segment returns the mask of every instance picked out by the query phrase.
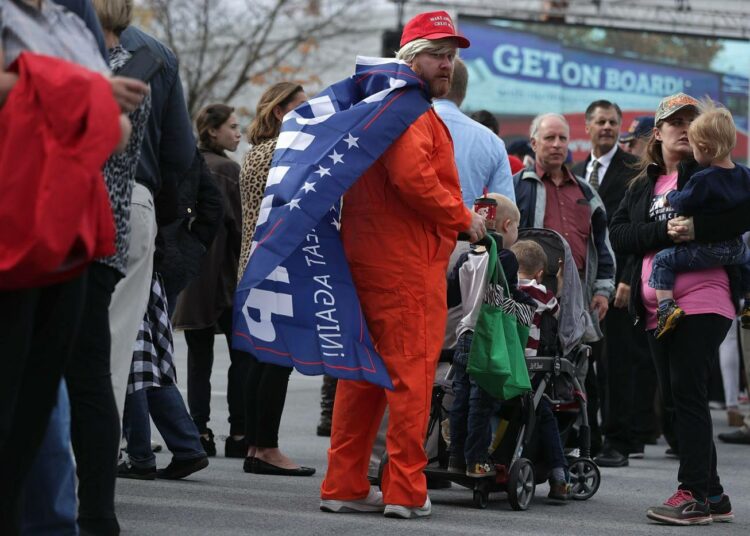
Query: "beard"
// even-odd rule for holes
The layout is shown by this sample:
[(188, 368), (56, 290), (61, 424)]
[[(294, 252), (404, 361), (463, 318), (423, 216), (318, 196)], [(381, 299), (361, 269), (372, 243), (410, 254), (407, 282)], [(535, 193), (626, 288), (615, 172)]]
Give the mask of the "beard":
[[(428, 87), (428, 92), (431, 98), (441, 98), (448, 94), (450, 90), (452, 82), (452, 70), (450, 73), (440, 72), (435, 73), (432, 77), (428, 77), (418, 62), (414, 62), (410, 67), (421, 79), (427, 83)], [(448, 76), (447, 80), (441, 77)]]

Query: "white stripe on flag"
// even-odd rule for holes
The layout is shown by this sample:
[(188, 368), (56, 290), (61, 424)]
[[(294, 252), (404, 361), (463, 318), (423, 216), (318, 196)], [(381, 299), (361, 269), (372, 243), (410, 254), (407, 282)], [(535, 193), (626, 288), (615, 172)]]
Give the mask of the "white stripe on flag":
[(365, 56), (356, 56), (356, 65), (371, 66), (387, 64), (400, 64), (407, 65), (405, 61), (394, 58), (373, 57)]
[(272, 209), (272, 202), (274, 197), (273, 195), (269, 195), (264, 197), (261, 203), (257, 222), (255, 227), (257, 227), (263, 224), (267, 221), (269, 216)]
[(395, 89), (397, 89), (406, 85), (406, 81), (390, 78), (389, 80), (390, 88), (383, 90), (372, 95), (362, 100), (362, 102), (372, 103), (381, 101)]
[(286, 132), (281, 132), (278, 138), (276, 149), (286, 149), (302, 151), (306, 150), (311, 145), (315, 138), (315, 136), (299, 131), (284, 131)]
[(323, 94), (323, 96), (312, 99), (308, 101), (308, 105), (309, 105), (315, 117), (329, 116), (334, 113), (335, 113), (335, 109), (331, 100), (329, 96)]
[(276, 166), (269, 169), (266, 187), (274, 185), (280, 183), (290, 168), (290, 166)]

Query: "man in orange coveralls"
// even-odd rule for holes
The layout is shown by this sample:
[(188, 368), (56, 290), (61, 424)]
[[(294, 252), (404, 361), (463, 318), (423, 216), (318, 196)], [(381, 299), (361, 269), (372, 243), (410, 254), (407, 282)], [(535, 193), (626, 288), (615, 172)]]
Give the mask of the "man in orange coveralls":
[[(408, 518), (427, 516), (432, 512), (423, 472), (427, 459), (423, 446), (430, 407), (432, 387), (446, 322), (446, 268), (459, 231), (466, 231), (474, 242), (485, 235), (484, 219), (463, 205), (451, 138), (445, 126), (431, 107), (406, 130), (345, 194), (342, 222), (342, 241), (370, 333), (394, 384), (393, 392), (362, 381), (339, 380), (335, 400), (328, 470), (321, 488), (321, 510), (329, 512), (383, 512), (386, 517)], [(431, 98), (444, 96), (450, 87), (456, 49), (469, 47), (468, 40), (458, 35), (447, 12), (439, 11), (417, 15), (404, 27), (398, 58), (406, 62), (428, 85)], [(367, 474), (370, 452), (387, 403), (390, 411), (387, 435), (389, 461), (383, 475), (383, 494), (370, 487)]]

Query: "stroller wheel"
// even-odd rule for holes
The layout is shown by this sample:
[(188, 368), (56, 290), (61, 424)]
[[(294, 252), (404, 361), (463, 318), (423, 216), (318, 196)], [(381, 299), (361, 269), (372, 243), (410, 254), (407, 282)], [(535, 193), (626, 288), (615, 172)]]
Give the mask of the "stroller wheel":
[(590, 459), (582, 458), (575, 461), (569, 466), (569, 470), (571, 486), (571, 498), (575, 500), (587, 500), (593, 496), (597, 491), (600, 485), (601, 479), (600, 471), (597, 465)]
[(535, 481), (533, 465), (528, 459), (520, 458), (512, 464), (510, 469), (507, 486), (508, 499), (511, 506), (514, 510), (527, 510), (530, 503), (534, 496), (535, 490)]
[(473, 495), (473, 503), (476, 508), (482, 509), (486, 509), (489, 503), (489, 491), (484, 487), (479, 487), (474, 490)]

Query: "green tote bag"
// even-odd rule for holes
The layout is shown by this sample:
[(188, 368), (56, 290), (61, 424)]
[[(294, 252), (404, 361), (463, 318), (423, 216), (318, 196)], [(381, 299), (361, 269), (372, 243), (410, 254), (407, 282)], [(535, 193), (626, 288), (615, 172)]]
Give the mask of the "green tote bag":
[[(531, 389), (530, 381), (525, 361), (524, 351), (534, 311), (528, 306), (519, 304), (512, 299), (502, 265), (498, 262), (497, 245), (492, 237), (489, 255), (487, 286), (476, 324), (469, 355), (467, 371), (484, 390), (497, 399), (505, 400), (518, 396)], [(519, 311), (524, 319), (523, 323), (519, 321)]]

